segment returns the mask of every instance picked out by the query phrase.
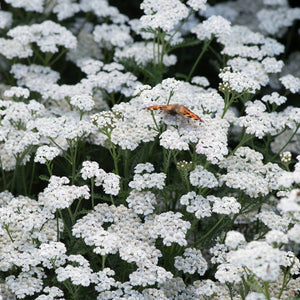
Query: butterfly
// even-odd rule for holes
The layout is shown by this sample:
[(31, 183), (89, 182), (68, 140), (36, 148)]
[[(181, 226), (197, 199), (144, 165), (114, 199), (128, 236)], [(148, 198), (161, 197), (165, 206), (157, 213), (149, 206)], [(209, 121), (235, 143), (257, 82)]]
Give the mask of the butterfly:
[(199, 116), (198, 116), (189, 110), (189, 109), (182, 105), (178, 104), (172, 104), (168, 105), (156, 105), (148, 107), (145, 107), (145, 109), (154, 110), (163, 110), (167, 112), (172, 115), (180, 114), (196, 120), (202, 121)]

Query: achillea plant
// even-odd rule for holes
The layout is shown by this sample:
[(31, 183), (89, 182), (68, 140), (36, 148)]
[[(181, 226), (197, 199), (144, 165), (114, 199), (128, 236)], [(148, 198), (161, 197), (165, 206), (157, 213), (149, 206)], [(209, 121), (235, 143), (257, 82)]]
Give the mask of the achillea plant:
[(299, 256), (300, 228), (300, 109), (296, 101), (300, 91), (300, 66), (299, 43), (299, 30), (300, 8), (290, 6), (286, 0), (228, 1), (213, 5), (205, 0), (160, 0), (129, 1), (83, 0), (33, 1), (3, 0), (0, 15), (0, 252), (0, 299), (266, 299), (298, 299), (300, 295), (300, 267)]

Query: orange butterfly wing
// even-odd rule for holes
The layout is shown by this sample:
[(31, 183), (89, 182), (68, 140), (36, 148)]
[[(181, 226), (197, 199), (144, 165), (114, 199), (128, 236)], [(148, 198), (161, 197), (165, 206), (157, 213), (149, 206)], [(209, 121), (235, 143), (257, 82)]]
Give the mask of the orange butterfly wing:
[(183, 105), (175, 104), (172, 104), (168, 105), (156, 105), (148, 107), (145, 107), (145, 109), (154, 110), (164, 110), (171, 114), (180, 114), (191, 118), (197, 120), (202, 121), (199, 117), (184, 106)]
[(145, 109), (154, 110), (171, 110), (169, 109), (173, 106), (171, 105), (153, 105), (155, 106), (145, 107)]
[(199, 116), (198, 116), (192, 112), (184, 106), (182, 105), (180, 109), (180, 114), (181, 114), (196, 120), (202, 121)]

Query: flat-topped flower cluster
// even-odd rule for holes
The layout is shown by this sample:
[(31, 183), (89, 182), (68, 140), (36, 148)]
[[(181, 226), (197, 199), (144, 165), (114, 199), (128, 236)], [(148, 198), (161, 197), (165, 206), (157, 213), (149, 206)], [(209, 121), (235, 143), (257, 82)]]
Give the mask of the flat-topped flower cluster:
[(107, 0), (4, 0), (0, 16), (0, 249), (0, 299), (243, 299), (297, 299), (300, 295), (300, 266), (298, 245), (300, 241), (300, 108), (296, 102), (300, 93), (300, 55), (292, 41), (299, 39), (300, 7), (290, 7), (287, 0), (227, 1), (213, 5), (205, 0), (169, 0), (117, 1), (115, 7)]

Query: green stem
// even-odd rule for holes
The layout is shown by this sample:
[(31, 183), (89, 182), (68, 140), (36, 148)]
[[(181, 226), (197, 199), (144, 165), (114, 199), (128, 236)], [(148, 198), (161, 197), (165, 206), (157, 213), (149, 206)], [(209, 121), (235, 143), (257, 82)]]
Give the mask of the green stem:
[(92, 208), (93, 210), (95, 206), (94, 199), (94, 177), (92, 177), (91, 180), (91, 196)]
[(78, 202), (75, 209), (74, 216), (74, 222), (77, 216), (78, 211), (82, 200), (82, 196), (78, 201)]
[(130, 150), (126, 149), (124, 151), (124, 158), (123, 156), (124, 164), (124, 175), (125, 179), (128, 179), (129, 175), (129, 151)]
[(57, 243), (60, 239), (59, 224), (59, 219), (57, 211), (55, 212), (56, 220), (57, 234)]
[(270, 284), (266, 281), (263, 282), (264, 288), (264, 295), (266, 296), (267, 300), (270, 300), (269, 285)]
[(229, 94), (226, 93), (225, 96), (225, 104), (223, 112), (221, 118), (223, 119), (227, 111), (231, 105), (234, 101), (235, 100), (235, 96), (234, 93), (232, 93), (230, 98), (229, 99)]
[(105, 267), (105, 263), (107, 255), (103, 255), (102, 258), (102, 271)]
[(27, 186), (25, 172), (24, 165), (21, 166), (22, 181), (23, 185), (24, 193), (27, 197), (28, 194), (27, 193)]
[(286, 284), (288, 281), (289, 276), (286, 275), (289, 275), (290, 267), (288, 270), (287, 269), (285, 273), (284, 271), (284, 276), (282, 285), (280, 291), (278, 295), (278, 299), (280, 299), (283, 292), (286, 286)]
[(282, 148), (281, 146), (281, 148), (271, 159), (271, 161), (275, 159), (279, 154), (280, 156), (280, 154), (290, 142), (297, 133), (298, 130), (300, 126), (300, 125), (299, 123), (296, 127), (296, 130), (295, 131), (288, 140)]
[(163, 150), (164, 154), (164, 173), (167, 174), (170, 162), (171, 154), (172, 154), (172, 150), (165, 150), (165, 148), (163, 148), (164, 152)]
[(10, 233), (9, 229), (9, 225), (5, 224), (4, 227), (4, 228), (8, 235), (12, 243), (14, 243), (14, 240)]
[(197, 241), (193, 244), (197, 245), (203, 240), (209, 236), (220, 224), (224, 219), (226, 215), (222, 215), (221, 217), (210, 230)]
[(202, 50), (199, 55), (188, 75), (186, 81), (190, 81), (191, 78), (196, 68), (202, 57), (206, 51), (208, 47), (212, 41), (213, 38), (211, 38), (211, 39), (205, 42), (203, 46)]
[(28, 191), (28, 195), (32, 194), (31, 193), (33, 182), (33, 181), (35, 170), (36, 163), (33, 161), (32, 167), (31, 170), (31, 174), (29, 186)]
[(114, 200), (112, 195), (110, 195), (110, 198), (113, 205), (115, 205)]

